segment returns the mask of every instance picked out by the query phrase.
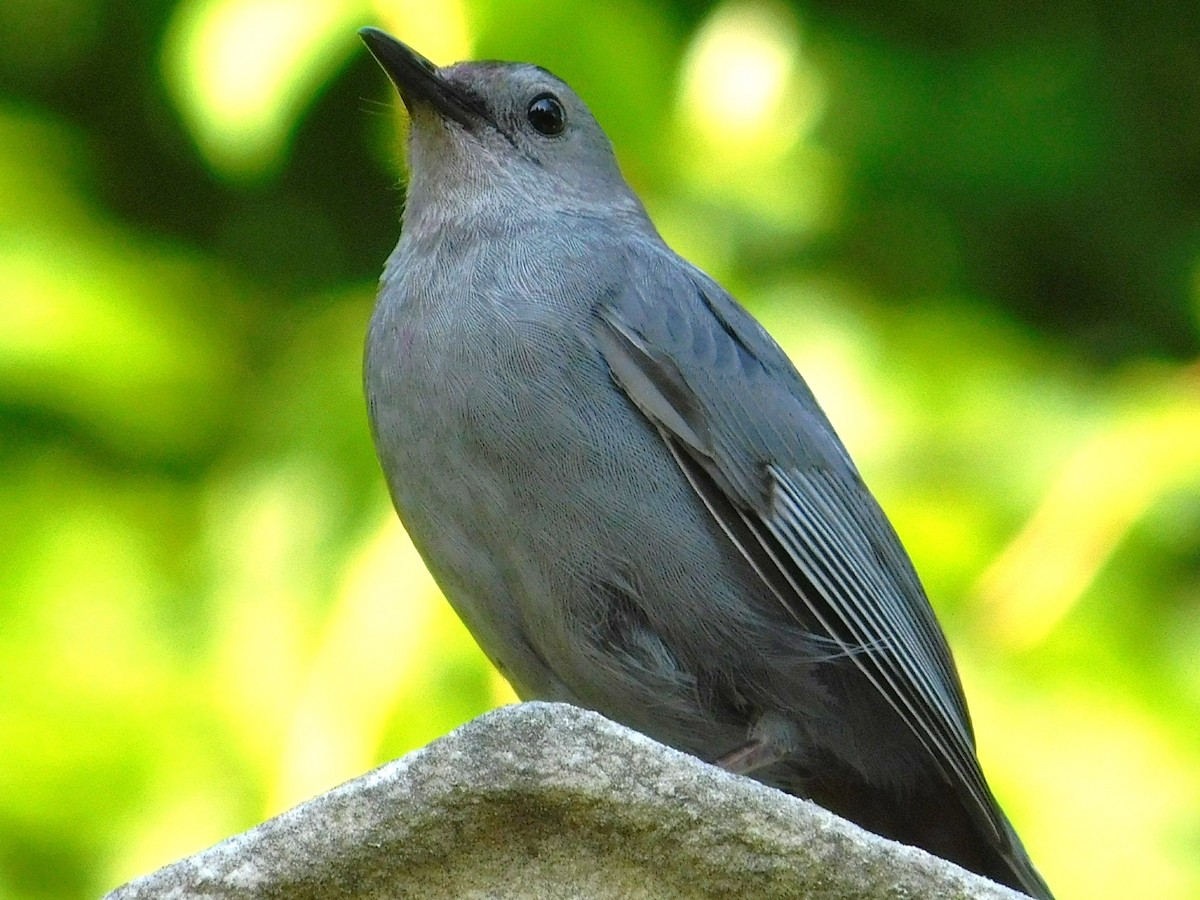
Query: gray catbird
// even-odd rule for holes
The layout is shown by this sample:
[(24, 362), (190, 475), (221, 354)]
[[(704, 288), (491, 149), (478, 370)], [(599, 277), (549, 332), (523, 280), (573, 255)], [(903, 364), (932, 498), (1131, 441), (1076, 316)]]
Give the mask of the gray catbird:
[(678, 748), (818, 803), (880, 834), (915, 845), (1040, 898), (1051, 896), (984, 781), (959, 677), (922, 586), (899, 540), (801, 376), (763, 328), (713, 280), (668, 249), (619, 170), (609, 141), (584, 104), (564, 82), (535, 65), (469, 61), (440, 69), (394, 38), (368, 27), (360, 35), (401, 94), (411, 118), (408, 188), (401, 237), (387, 264), (367, 340), (364, 377), (374, 441), (398, 513), (431, 572), (484, 651), (521, 695), (586, 706)]

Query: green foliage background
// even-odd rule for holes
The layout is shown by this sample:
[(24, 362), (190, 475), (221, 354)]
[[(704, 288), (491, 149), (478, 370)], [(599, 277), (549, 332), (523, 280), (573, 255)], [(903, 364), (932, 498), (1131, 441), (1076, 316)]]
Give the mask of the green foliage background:
[(464, 55), (535, 60), (570, 80), (590, 102), (667, 239), (733, 290), (778, 335), (812, 383), (912, 552), (958, 653), (990, 778), (1047, 877), (1063, 897), (1200, 897), (1200, 36), (1200, 11), (1185, 4), (769, 2), (295, 0), (5, 0), (0, 10), (0, 897), (86, 898), (230, 834), (435, 737), (509, 696), (439, 596), (392, 516), (369, 442), (359, 384), (361, 342), (379, 270), (399, 231), (402, 120), (385, 79), (356, 41), (355, 26), (378, 23), (442, 62)]

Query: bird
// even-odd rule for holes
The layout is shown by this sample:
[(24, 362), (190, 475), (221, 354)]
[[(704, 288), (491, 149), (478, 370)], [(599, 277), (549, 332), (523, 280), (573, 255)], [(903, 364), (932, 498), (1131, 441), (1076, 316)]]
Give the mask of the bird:
[(908, 554), (805, 380), (766, 330), (720, 284), (669, 248), (621, 172), (612, 144), (586, 104), (563, 80), (534, 64), (472, 60), (439, 67), (384, 31), (364, 27), (359, 35), (398, 91), (409, 117), (407, 186), (399, 240), (386, 262), (365, 343), (364, 384), (373, 441), (396, 512), (433, 577), (480, 647), (521, 698), (560, 701), (591, 709), (669, 745), (822, 806), (877, 834), (918, 847), (1039, 899), (1052, 896), (989, 787), (978, 760), (970, 715), (950, 649)]

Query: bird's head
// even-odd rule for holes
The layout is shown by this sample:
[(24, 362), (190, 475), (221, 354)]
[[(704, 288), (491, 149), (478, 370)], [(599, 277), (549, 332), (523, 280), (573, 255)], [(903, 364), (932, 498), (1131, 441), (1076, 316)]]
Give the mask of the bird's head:
[(543, 68), (530, 64), (472, 60), (440, 68), (401, 42), (377, 29), (363, 28), (359, 35), (397, 88), (410, 116), (409, 159), (410, 178), (406, 220), (424, 205), (474, 201), (513, 208), (513, 214), (545, 208), (644, 217), (643, 207), (622, 177), (610, 141), (586, 105), (566, 83)]

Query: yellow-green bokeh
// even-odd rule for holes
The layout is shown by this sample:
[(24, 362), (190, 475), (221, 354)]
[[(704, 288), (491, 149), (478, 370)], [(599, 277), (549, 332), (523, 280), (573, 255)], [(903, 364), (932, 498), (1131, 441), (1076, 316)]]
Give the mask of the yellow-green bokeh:
[[(207, 845), (432, 739), (511, 695), (452, 615), (393, 516), (371, 449), (360, 389), (361, 345), (379, 268), (398, 231), (401, 117), (386, 82), (357, 45), (357, 26), (381, 24), (441, 63), (469, 55), (523, 58), (549, 65), (580, 88), (612, 135), (623, 165), (668, 240), (750, 304), (805, 373), (909, 547), (956, 647), (991, 782), (1061, 897), (1200, 896), (1200, 387), (1195, 350), (1200, 322), (1200, 205), (1168, 178), (1119, 180), (1124, 167), (1157, 160), (1160, 175), (1191, 159), (1185, 106), (1156, 133), (1120, 119), (1114, 97), (1092, 92), (1102, 54), (1123, 45), (1087, 17), (1023, 24), (1002, 12), (921, 21), (914, 13), (843, 18), (822, 5), (750, 0), (685, 5), (467, 0), (452, 2), (185, 0), (141, 7), (120, 23), (96, 0), (9, 0), (0, 15), (0, 212), (0, 897), (82, 899)], [(1028, 231), (1077, 256), (1060, 271), (1030, 273), (1047, 262), (1013, 236)], [(1095, 288), (1095, 303), (1059, 288), (1068, 274)], [(1034, 310), (1011, 299), (1037, 278)]]

